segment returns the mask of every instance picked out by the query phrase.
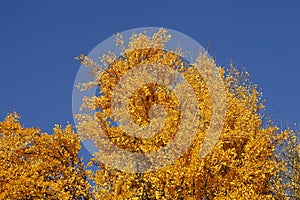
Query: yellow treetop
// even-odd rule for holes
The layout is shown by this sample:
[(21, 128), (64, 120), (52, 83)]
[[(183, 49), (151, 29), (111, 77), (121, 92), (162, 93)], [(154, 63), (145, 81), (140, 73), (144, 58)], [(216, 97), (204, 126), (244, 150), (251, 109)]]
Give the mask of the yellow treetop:
[[(212, 108), (212, 98), (209, 94), (209, 89), (205, 80), (205, 71), (200, 73), (193, 66), (200, 64), (204, 70), (215, 66), (213, 59), (204, 54), (199, 55), (195, 63), (186, 63), (180, 56), (185, 52), (165, 50), (164, 45), (171, 37), (163, 28), (151, 37), (141, 34), (136, 34), (132, 36), (127, 47), (125, 46), (121, 34), (117, 36), (117, 45), (122, 47), (122, 52), (120, 58), (111, 53), (102, 57), (102, 61), (106, 67), (105, 70), (88, 57), (80, 55), (81, 62), (90, 68), (95, 81), (80, 85), (83, 90), (92, 85), (99, 87), (101, 93), (83, 100), (83, 109), (96, 111), (96, 115), (78, 114), (78, 132), (82, 137), (92, 139), (98, 148), (106, 142), (104, 138), (108, 138), (113, 145), (130, 152), (139, 153), (143, 155), (137, 158), (144, 161), (145, 166), (139, 166), (149, 170), (144, 172), (130, 173), (105, 164), (112, 159), (119, 161), (123, 158), (114, 157), (115, 149), (108, 145), (105, 156), (103, 151), (94, 154), (99, 168), (94, 178), (95, 184), (94, 190), (96, 199), (272, 199), (271, 190), (268, 184), (269, 179), (274, 175), (277, 169), (277, 165), (270, 157), (273, 151), (272, 139), (278, 130), (275, 126), (263, 126), (263, 119), (260, 113), (262, 107), (261, 96), (256, 87), (247, 80), (247, 72), (240, 73), (233, 66), (226, 72), (222, 67), (218, 67), (219, 75), (224, 82), (226, 103), (226, 114), (221, 135), (213, 150), (204, 157), (199, 156), (204, 139), (211, 124)], [(135, 85), (148, 78), (142, 73), (133, 77), (124, 88), (134, 91), (128, 100), (126, 94), (118, 96), (123, 101), (128, 101), (128, 103), (127, 110), (121, 109), (116, 113), (113, 107), (114, 91), (128, 74), (141, 66), (165, 66), (175, 72), (164, 79), (170, 86), (182, 81), (175, 77), (178, 72), (190, 85), (197, 99), (199, 109), (195, 111), (200, 119), (197, 125), (197, 133), (191, 146), (171, 164), (156, 170), (150, 170), (152, 166), (166, 157), (149, 157), (150, 153), (158, 151), (165, 147), (177, 133), (180, 128), (189, 129), (189, 126), (180, 127), (182, 118), (187, 116), (182, 116), (182, 106), (174, 92), (161, 84), (146, 84), (134, 90)], [(161, 127), (157, 132), (150, 137), (142, 138), (129, 134), (135, 128), (125, 130), (120, 126), (112, 126), (108, 119), (117, 120), (123, 116), (124, 112), (129, 113), (130, 119), (141, 129), (152, 124), (152, 128)], [(122, 162), (135, 163), (129, 159)], [(118, 124), (126, 123), (126, 119)], [(164, 76), (164, 72), (157, 75)], [(181, 143), (177, 143), (179, 149)], [(221, 100), (222, 96), (216, 97)], [(162, 125), (158, 122), (164, 121)]]
[(50, 135), (41, 133), (39, 129), (31, 128), (24, 128), (19, 121), (20, 116), (14, 113), (8, 115), (3, 122), (0, 122), (0, 199), (81, 199), (83, 198), (88, 199), (90, 186), (86, 179), (87, 172), (85, 172), (79, 159), (78, 153), (81, 148), (79, 138), (74, 133), (70, 124), (64, 129), (57, 125), (54, 129), (54, 133)]

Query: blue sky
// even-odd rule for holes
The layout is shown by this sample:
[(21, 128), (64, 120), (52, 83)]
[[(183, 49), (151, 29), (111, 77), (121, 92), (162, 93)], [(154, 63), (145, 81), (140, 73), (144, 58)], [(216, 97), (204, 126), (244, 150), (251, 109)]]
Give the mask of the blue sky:
[(72, 58), (79, 53), (87, 54), (99, 43), (115, 33), (138, 27), (153, 26), (169, 28), (187, 34), (208, 49), (210, 54), (216, 58), (217, 63), (227, 67), (231, 60), (241, 68), (245, 67), (250, 73), (250, 79), (262, 88), (268, 112), (272, 112), (274, 117), (280, 107), (279, 120), (294, 122), (300, 122), (300, 105), (299, 101), (300, 91), (300, 65), (299, 61), (300, 49), (300, 1), (235, 1), (231, 0), (225, 1), (160, 1), (156, 0), (150, 1), (73, 1), (1, 0), (0, 5), (0, 107), (0, 119), (2, 120), (8, 112), (16, 111), (21, 114), (23, 123), (27, 126), (39, 127), (43, 131), (52, 132), (53, 125), (57, 123), (65, 125), (68, 121), (73, 123), (72, 108), (72, 90), (77, 71), (81, 65)]

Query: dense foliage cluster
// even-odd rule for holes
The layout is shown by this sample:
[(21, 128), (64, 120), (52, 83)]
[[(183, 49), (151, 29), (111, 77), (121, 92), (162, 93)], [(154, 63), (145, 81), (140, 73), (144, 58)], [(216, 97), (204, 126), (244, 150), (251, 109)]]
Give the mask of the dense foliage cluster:
[(70, 124), (64, 130), (60, 126), (56, 126), (52, 135), (41, 133), (39, 129), (31, 128), (25, 128), (20, 124), (18, 115), (14, 113), (8, 115), (3, 122), (0, 122), (0, 199), (80, 199), (84, 197), (88, 200), (90, 186), (86, 179), (87, 173), (84, 169), (78, 155), (79, 149), (81, 148), (78, 136), (74, 134)]
[[(162, 29), (150, 37), (143, 34), (133, 35), (126, 47), (121, 35), (117, 35), (116, 41), (122, 50), (121, 57), (110, 53), (101, 57), (102, 65), (82, 54), (78, 58), (82, 64), (89, 68), (94, 81), (80, 85), (79, 90), (87, 90), (93, 87), (98, 87), (101, 93), (89, 98), (84, 98), (81, 109), (86, 111), (77, 116), (78, 123), (76, 135), (69, 124), (65, 129), (55, 126), (53, 135), (43, 134), (37, 129), (21, 127), (18, 114), (9, 114), (0, 125), (0, 199), (142, 199), (276, 199), (300, 199), (299, 185), (300, 153), (299, 133), (291, 130), (281, 131), (271, 123), (267, 123), (261, 112), (264, 106), (256, 86), (249, 82), (247, 72), (240, 72), (231, 65), (229, 69), (217, 67), (220, 77), (224, 82), (226, 105), (226, 113), (221, 135), (217, 143), (205, 157), (199, 156), (211, 119), (212, 106), (208, 88), (203, 77), (204, 72), (195, 71), (194, 65), (202, 65), (206, 69), (215, 67), (214, 60), (205, 54), (200, 54), (195, 63), (186, 63), (181, 56), (184, 52), (165, 50), (165, 43), (172, 38), (166, 30)], [(192, 88), (198, 101), (200, 119), (193, 143), (171, 164), (155, 170), (132, 173), (120, 170), (106, 164), (107, 159), (114, 159), (114, 148), (107, 147), (105, 156), (100, 152), (96, 153), (89, 164), (99, 167), (93, 172), (86, 170), (79, 158), (80, 142), (78, 135), (85, 139), (92, 139), (96, 147), (105, 142), (107, 137), (113, 145), (131, 152), (141, 153), (147, 164), (146, 169), (163, 158), (148, 157), (149, 153), (160, 150), (170, 142), (179, 129), (182, 116), (182, 106), (174, 93), (162, 85), (150, 83), (136, 89), (130, 97), (127, 110), (119, 113), (112, 113), (112, 99), (114, 91), (122, 77), (127, 73), (143, 65), (163, 65), (182, 75)], [(118, 124), (117, 118), (127, 111), (137, 127), (155, 126), (154, 120), (165, 123), (152, 137), (138, 138), (126, 133)], [(170, 85), (177, 84), (179, 80), (171, 76), (166, 79)], [(93, 182), (92, 187), (87, 180), (88, 176)], [(95, 115), (89, 115), (87, 111), (95, 111)], [(136, 76), (137, 81), (146, 77)], [(135, 87), (129, 83), (126, 87)]]

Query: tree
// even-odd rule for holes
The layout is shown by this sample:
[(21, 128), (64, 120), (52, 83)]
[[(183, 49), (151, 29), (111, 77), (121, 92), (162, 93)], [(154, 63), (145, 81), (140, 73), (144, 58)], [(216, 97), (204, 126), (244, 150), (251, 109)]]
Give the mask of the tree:
[(78, 156), (78, 152), (81, 148), (78, 136), (74, 134), (71, 125), (67, 125), (65, 129), (62, 129), (61, 126), (55, 126), (53, 135), (41, 133), (39, 129), (31, 128), (24, 128), (20, 123), (18, 114), (12, 113), (7, 116), (3, 122), (0, 122), (0, 199), (89, 199), (90, 195), (90, 186), (86, 178), (88, 172), (84, 170), (83, 166)]
[(293, 129), (289, 128), (281, 134), (282, 139), (276, 142), (276, 149), (273, 153), (273, 158), (279, 165), (278, 171), (271, 181), (273, 185), (274, 189), (274, 196), (278, 199), (285, 199), (283, 198), (292, 199), (300, 199), (300, 138), (299, 129)]
[[(268, 181), (277, 173), (279, 164), (270, 158), (275, 148), (272, 141), (276, 136), (278, 128), (274, 126), (264, 126), (263, 122), (261, 94), (257, 91), (256, 86), (250, 83), (246, 72), (239, 73), (233, 66), (226, 72), (223, 67), (218, 67), (220, 75), (225, 84), (226, 98), (226, 116), (222, 133), (212, 152), (201, 158), (199, 154), (206, 133), (211, 121), (212, 106), (208, 88), (202, 75), (192, 66), (198, 63), (186, 63), (180, 56), (182, 52), (174, 52), (165, 50), (164, 45), (171, 37), (163, 28), (151, 37), (141, 34), (133, 35), (126, 48), (120, 34), (117, 38), (117, 45), (122, 47), (122, 52), (120, 58), (113, 54), (103, 55), (103, 63), (108, 67), (103, 71), (102, 67), (90, 58), (81, 54), (78, 58), (84, 66), (89, 67), (95, 81), (84, 83), (79, 87), (83, 90), (88, 89), (93, 86), (98, 86), (101, 94), (83, 100), (82, 109), (97, 111), (95, 116), (84, 113), (78, 115), (78, 133), (83, 137), (92, 138), (96, 147), (100, 148), (101, 144), (105, 143), (103, 138), (108, 137), (112, 143), (122, 149), (143, 154), (139, 159), (145, 160), (146, 168), (163, 158), (154, 159), (148, 157), (149, 153), (159, 150), (168, 144), (178, 131), (180, 124), (180, 104), (173, 92), (158, 84), (145, 84), (133, 92), (128, 101), (128, 110), (122, 110), (116, 113), (112, 109), (114, 91), (124, 75), (138, 66), (149, 65), (164, 65), (181, 74), (188, 81), (197, 97), (200, 109), (199, 111), (200, 119), (195, 139), (187, 151), (171, 164), (154, 171), (132, 173), (117, 169), (105, 164), (111, 159), (120, 159), (111, 157), (115, 151), (112, 147), (107, 147), (105, 157), (103, 152), (94, 154), (96, 159), (93, 163), (99, 167), (94, 178), (95, 185), (94, 190), (96, 199), (272, 199), (272, 189)], [(117, 118), (125, 114), (122, 112), (128, 112), (132, 120), (140, 127), (144, 127), (163, 115), (165, 122), (162, 129), (151, 138), (139, 138), (128, 134), (118, 126), (112, 125), (111, 120), (118, 124), (126, 123), (126, 119), (119, 123)], [(198, 58), (198, 62), (205, 66), (214, 66), (214, 60), (201, 53)], [(162, 104), (165, 114), (160, 110), (156, 116), (151, 116), (153, 105)], [(148, 77), (136, 75), (134, 84)], [(178, 78), (174, 82), (171, 75), (168, 79), (170, 84), (177, 84)], [(129, 83), (125, 88), (133, 87)], [(121, 99), (125, 101), (125, 93)], [(130, 163), (135, 160), (125, 160)]]
[[(100, 93), (90, 98), (84, 97), (81, 109), (82, 113), (77, 115), (77, 135), (69, 124), (66, 128), (56, 125), (52, 134), (41, 133), (39, 129), (22, 127), (17, 113), (10, 113), (0, 125), (0, 199), (299, 199), (299, 154), (300, 150), (299, 139), (299, 132), (291, 130), (281, 131), (272, 122), (264, 117), (262, 96), (255, 85), (249, 81), (247, 71), (239, 72), (232, 64), (228, 70), (217, 66), (218, 77), (210, 78), (215, 65), (214, 61), (205, 54), (200, 54), (194, 63), (188, 63), (182, 56), (184, 52), (165, 50), (165, 44), (171, 37), (166, 30), (162, 29), (151, 37), (143, 34), (133, 35), (126, 48), (121, 35), (117, 35), (116, 41), (122, 50), (121, 57), (110, 53), (101, 57), (105, 68), (87, 56), (81, 55), (77, 58), (89, 69), (95, 80), (78, 86), (83, 91), (95, 86), (99, 88)], [(79, 136), (85, 139), (92, 139), (99, 150), (89, 164), (99, 167), (95, 172), (87, 170), (78, 155), (81, 146)], [(165, 148), (172, 142), (181, 129), (189, 131), (191, 127), (196, 127), (196, 132), (189, 146), (183, 146), (185, 141), (177, 140), (172, 149)], [(206, 143), (210, 128), (215, 124), (222, 124), (222, 131), (216, 143)], [(224, 101), (226, 109), (224, 122), (220, 112), (214, 120), (214, 100)], [(210, 88), (219, 77), (224, 83), (224, 97), (220, 92), (213, 98), (210, 91), (218, 88)], [(148, 76), (158, 77), (166, 81), (144, 83)], [(185, 92), (190, 90), (181, 85), (188, 82), (196, 99), (196, 105), (194, 105), (193, 96)], [(126, 157), (127, 154), (119, 154), (118, 149), (130, 152), (135, 156)], [(186, 107), (195, 108), (194, 113), (184, 112)], [(154, 157), (151, 153), (163, 151), (167, 151)], [(187, 104), (180, 101), (182, 97), (188, 98)], [(89, 185), (88, 178), (94, 182), (93, 186)], [(197, 66), (201, 66), (202, 72), (196, 70)], [(182, 140), (187, 140), (192, 136), (188, 135)], [(176, 86), (183, 94), (176, 92)], [(147, 133), (146, 137), (140, 137), (143, 133)], [(115, 92), (119, 88), (119, 97)], [(199, 119), (195, 125), (193, 119)], [(122, 102), (127, 106), (122, 108)], [(132, 72), (139, 73), (131, 76)], [(125, 78), (131, 80), (126, 82)], [(184, 119), (187, 124), (183, 124)]]

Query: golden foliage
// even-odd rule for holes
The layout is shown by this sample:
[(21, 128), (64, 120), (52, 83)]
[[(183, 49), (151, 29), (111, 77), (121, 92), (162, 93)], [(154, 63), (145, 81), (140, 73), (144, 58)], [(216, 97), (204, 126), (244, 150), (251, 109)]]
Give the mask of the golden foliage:
[(299, 129), (295, 129), (295, 131), (290, 128), (283, 132), (279, 136), (282, 138), (278, 141), (276, 141), (276, 149), (274, 152), (273, 157), (276, 162), (279, 163), (279, 170), (273, 178), (270, 183), (272, 184), (274, 192), (274, 196), (278, 199), (285, 199), (283, 198), (292, 199), (300, 199), (300, 134)]
[(55, 126), (53, 135), (46, 134), (42, 134), (39, 129), (31, 128), (24, 128), (19, 121), (20, 116), (13, 112), (7, 116), (3, 122), (0, 122), (0, 199), (86, 199), (90, 196), (89, 191), (90, 186), (86, 179), (87, 171), (84, 171), (82, 164), (78, 157), (78, 152), (81, 148), (79, 139), (73, 132), (71, 125), (67, 125), (65, 129), (59, 126)]
[[(146, 159), (149, 165), (160, 160), (147, 157), (148, 153), (157, 151), (167, 145), (177, 132), (180, 122), (180, 105), (175, 95), (169, 90), (158, 84), (147, 84), (135, 90), (130, 99), (128, 109), (131, 118), (140, 128), (149, 125), (153, 119), (150, 115), (151, 107), (158, 104), (162, 105), (165, 112), (165, 121), (161, 130), (151, 138), (138, 138), (127, 133), (118, 126), (111, 126), (107, 119), (114, 119), (112, 105), (113, 90), (124, 75), (138, 66), (147, 65), (164, 65), (181, 74), (188, 82), (193, 89), (198, 101), (200, 120), (198, 125), (197, 134), (191, 146), (177, 159), (170, 165), (157, 170), (138, 173), (129, 173), (107, 166), (99, 153), (95, 155), (96, 159), (95, 164), (99, 166), (94, 179), (95, 184), (94, 191), (96, 199), (273, 199), (268, 182), (275, 174), (278, 166), (275, 161), (270, 159), (273, 151), (272, 140), (278, 130), (275, 126), (263, 127), (263, 120), (260, 111), (263, 106), (260, 99), (261, 95), (257, 90), (255, 86), (249, 83), (246, 72), (240, 73), (233, 66), (226, 73), (223, 68), (217, 67), (226, 87), (226, 117), (220, 139), (211, 153), (203, 158), (198, 156), (211, 119), (211, 101), (208, 88), (201, 74), (192, 67), (196, 63), (187, 64), (182, 60), (179, 53), (164, 50), (164, 44), (172, 37), (163, 29), (150, 37), (143, 34), (132, 35), (129, 45), (125, 47), (121, 35), (117, 37), (117, 45), (121, 46), (123, 51), (120, 57), (105, 55), (102, 60), (107, 68), (96, 75), (94, 84), (100, 88), (101, 94), (85, 100), (83, 108), (97, 110), (95, 118), (84, 114), (77, 115), (79, 121), (78, 130), (83, 137), (93, 139), (95, 146), (102, 143), (104, 137), (108, 137), (114, 145), (131, 152), (145, 153), (140, 159)], [(213, 60), (202, 53), (197, 60), (206, 65), (215, 65)], [(169, 77), (165, 79), (172, 85), (177, 81)], [(137, 82), (146, 77), (135, 76)], [(88, 58), (81, 55), (82, 64)], [(93, 61), (89, 60), (89, 66), (94, 66)], [(105, 149), (113, 154), (114, 149)], [(90, 71), (97, 71), (94, 67)], [(129, 83), (128, 88), (133, 87)], [(132, 162), (130, 159), (125, 162)]]
[[(39, 129), (22, 127), (17, 113), (10, 113), (0, 125), (0, 199), (155, 199), (299, 199), (300, 167), (300, 156), (299, 133), (289, 130), (279, 133), (278, 128), (271, 123), (263, 126), (264, 119), (261, 113), (263, 106), (260, 93), (255, 86), (248, 81), (248, 72), (239, 72), (232, 64), (228, 70), (217, 66), (220, 77), (224, 82), (225, 97), (219, 96), (212, 97), (209, 86), (207, 80), (214, 82), (213, 78), (207, 79), (215, 65), (214, 60), (201, 53), (194, 63), (188, 63), (181, 57), (187, 52), (165, 50), (165, 44), (172, 38), (165, 29), (161, 29), (151, 37), (141, 34), (133, 34), (126, 48), (121, 34), (116, 34), (116, 45), (123, 49), (119, 58), (111, 52), (100, 57), (102, 66), (87, 56), (80, 55), (77, 59), (89, 69), (94, 81), (80, 84), (77, 88), (83, 91), (98, 86), (101, 93), (90, 98), (85, 96), (80, 111), (89, 111), (77, 115), (78, 123), (78, 134), (84, 139), (92, 139), (96, 147), (105, 147), (101, 151), (97, 152), (88, 164), (99, 166), (98, 170), (94, 173), (86, 169), (77, 155), (81, 147), (79, 137), (75, 135), (70, 124), (63, 128), (57, 125), (53, 130), (53, 135), (41, 133)], [(226, 99), (226, 112), (221, 134), (212, 151), (203, 157), (199, 153), (203, 148), (205, 139), (212, 124), (213, 102), (212, 98)], [(197, 132), (191, 145), (183, 152), (178, 151), (183, 144), (179, 141), (172, 150), (171, 154), (166, 153), (156, 157), (149, 155), (154, 152), (160, 151), (171, 142), (181, 129), (190, 130), (190, 126), (197, 126)], [(173, 88), (183, 83), (178, 74), (189, 84), (197, 100), (196, 112), (185, 117), (183, 108), (186, 106), (179, 100), (184, 96), (190, 98), (184, 87), (179, 87), (182, 94), (175, 93)], [(145, 170), (133, 173), (106, 165), (110, 159), (120, 162), (120, 157), (116, 156), (114, 147), (130, 152), (139, 153), (137, 157), (122, 161), (130, 164), (128, 168), (142, 168)], [(137, 69), (142, 66), (155, 66), (162, 69), (147, 75)], [(148, 83), (136, 88), (138, 84), (153, 75), (165, 81), (160, 83)], [(129, 113), (129, 117), (135, 125), (126, 130), (121, 127), (128, 122), (123, 119), (124, 113)], [(127, 102), (127, 109), (114, 110), (115, 102)], [(192, 120), (183, 126), (182, 120), (193, 119), (193, 114), (200, 118), (196, 125)], [(114, 103), (115, 88), (125, 87)], [(144, 166), (135, 166), (136, 159), (144, 161)], [(92, 178), (95, 184), (92, 188), (86, 177)], [(121, 86), (124, 77), (132, 79)], [(134, 76), (127, 76), (132, 72), (139, 72)], [(164, 166), (166, 159), (173, 162)], [(215, 119), (214, 123), (222, 123), (222, 120)], [(145, 133), (150, 130), (145, 137), (137, 137)], [(96, 111), (96, 115), (90, 115), (90, 111)], [(132, 91), (128, 99), (127, 91)], [(159, 168), (151, 168), (158, 163)], [(147, 72), (151, 68), (144, 67)], [(201, 67), (201, 72), (195, 69)], [(137, 129), (141, 131), (132, 134)], [(107, 138), (112, 145), (108, 145)]]

